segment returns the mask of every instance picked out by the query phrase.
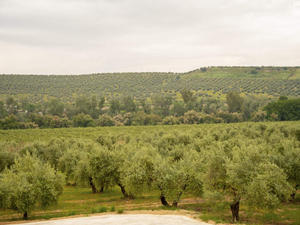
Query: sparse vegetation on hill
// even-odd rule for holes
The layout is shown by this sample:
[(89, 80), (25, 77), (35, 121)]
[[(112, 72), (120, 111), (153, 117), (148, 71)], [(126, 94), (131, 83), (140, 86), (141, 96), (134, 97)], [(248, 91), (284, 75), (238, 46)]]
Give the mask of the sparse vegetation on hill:
[(45, 98), (54, 97), (60, 98), (63, 102), (72, 101), (77, 97), (81, 95), (98, 97), (105, 96), (110, 99), (122, 96), (133, 96), (139, 99), (145, 98), (155, 94), (174, 96), (181, 90), (185, 88), (194, 91), (197, 96), (211, 96), (215, 93), (221, 93), (225, 94), (231, 91), (236, 91), (251, 94), (264, 94), (272, 96), (300, 96), (300, 68), (296, 67), (208, 67), (185, 73), (124, 73), (102, 74), (80, 75), (53, 75), (49, 76), (25, 75), (0, 75), (0, 97), (5, 98), (6, 95), (27, 96), (36, 101), (41, 101)]

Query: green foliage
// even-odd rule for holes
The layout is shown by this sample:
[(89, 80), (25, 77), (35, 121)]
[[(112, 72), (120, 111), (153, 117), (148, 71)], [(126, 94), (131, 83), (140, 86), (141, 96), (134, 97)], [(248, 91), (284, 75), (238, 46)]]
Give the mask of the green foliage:
[(50, 164), (44, 164), (36, 158), (27, 154), (23, 158), (18, 158), (13, 166), (8, 170), (4, 171), (0, 178), (0, 198), (1, 206), (5, 208), (13, 208), (24, 214), (24, 218), (26, 219), (29, 213), (32, 211), (36, 204), (38, 204), (42, 207), (46, 207), (56, 202), (63, 189), (63, 177), (61, 173), (57, 172), (48, 165)]
[(292, 187), (290, 185), (287, 181), (287, 177), (284, 173), (282, 169), (281, 169), (275, 165), (270, 163), (265, 163), (267, 164), (262, 164), (258, 166), (257, 171), (252, 180), (248, 185), (245, 192), (247, 201), (251, 206), (258, 208), (274, 208), (278, 206), (282, 202), (287, 201), (290, 197), (292, 191)]
[(119, 214), (121, 214), (125, 211), (122, 209), (118, 209), (117, 212)]
[(244, 101), (242, 97), (236, 92), (229, 92), (228, 94), (227, 92), (226, 98), (229, 110), (230, 113), (235, 112), (241, 112), (243, 104), (243, 100)]
[(49, 103), (49, 113), (53, 115), (61, 116), (63, 114), (64, 110), (64, 104), (57, 99), (52, 99)]
[(14, 160), (17, 154), (13, 152), (8, 151), (4, 149), (1, 149), (0, 152), (0, 173), (6, 168), (10, 168), (10, 166), (14, 164)]
[(102, 213), (107, 212), (107, 208), (103, 206), (102, 207), (94, 208), (91, 210), (91, 213)]
[(85, 127), (94, 126), (94, 121), (91, 116), (83, 113), (81, 113), (73, 117), (73, 123), (75, 127)]
[(270, 103), (264, 108), (270, 118), (272, 114), (276, 114), (278, 119), (278, 120), (282, 121), (293, 120), (299, 120), (300, 118), (300, 99), (282, 99), (282, 98), (275, 102)]
[(180, 92), (181, 96), (182, 96), (184, 103), (187, 103), (185, 104), (195, 101), (195, 99), (192, 92), (190, 90), (184, 89), (181, 91)]
[[(269, 122), (267, 123), (213, 124), (169, 126), (81, 128), (0, 131), (0, 156), (4, 155), (8, 160), (4, 159), (2, 168), (9, 167), (0, 176), (3, 181), (0, 185), (1, 204), (14, 208), (6, 191), (19, 179), (22, 183), (20, 187), (30, 190), (26, 196), (21, 192), (32, 206), (31, 210), (42, 204), (35, 195), (22, 172), (18, 172), (11, 157), (30, 161), (29, 165), (35, 165), (28, 157), (37, 161), (38, 166), (43, 166), (57, 174), (49, 165), (65, 174), (68, 184), (89, 187), (89, 193), (104, 192), (100, 196), (106, 196), (119, 187), (123, 198), (136, 198), (129, 201), (144, 201), (151, 192), (153, 202), (159, 199), (164, 206), (171, 207), (182, 206), (182, 197), (194, 198), (203, 194), (216, 198), (216, 207), (227, 215), (225, 207), (231, 206), (234, 218), (239, 219), (236, 214), (241, 206), (243, 219), (249, 206), (256, 212), (266, 209), (276, 209), (288, 200), (298, 201), (295, 194), (300, 185), (299, 174), (300, 169), (299, 122)], [(99, 205), (94, 205), (85, 210), (89, 212), (99, 212)], [(31, 178), (37, 176), (42, 169), (38, 169), (34, 166)], [(211, 120), (201, 113), (197, 113), (200, 120)], [(27, 171), (27, 164), (23, 163), (18, 171)], [(20, 173), (24, 178), (12, 179)], [(220, 214), (219, 219), (230, 220)], [(112, 205), (105, 205), (107, 211)], [(71, 209), (77, 214), (79, 210)], [(38, 137), (39, 141), (31, 142)], [(105, 202), (109, 201), (106, 197)]]
[(98, 121), (98, 125), (103, 126), (114, 126), (115, 124), (115, 122), (113, 118), (108, 115), (104, 114), (105, 115), (100, 115)]

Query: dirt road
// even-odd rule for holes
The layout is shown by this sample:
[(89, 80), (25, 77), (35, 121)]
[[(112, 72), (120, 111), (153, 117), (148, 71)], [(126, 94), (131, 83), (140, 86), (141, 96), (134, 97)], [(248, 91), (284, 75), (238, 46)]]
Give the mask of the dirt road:
[(47, 221), (36, 222), (28, 223), (24, 223), (24, 225), (210, 225), (210, 224), (202, 222), (197, 221), (185, 216), (177, 215), (162, 215), (140, 214), (129, 214), (125, 215), (109, 215), (97, 216), (83, 217), (67, 219)]

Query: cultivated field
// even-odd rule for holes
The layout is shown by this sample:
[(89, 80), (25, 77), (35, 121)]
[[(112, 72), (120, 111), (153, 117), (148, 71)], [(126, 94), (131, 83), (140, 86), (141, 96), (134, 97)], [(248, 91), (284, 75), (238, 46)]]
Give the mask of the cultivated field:
[[(65, 174), (67, 184), (57, 202), (46, 209), (42, 209), (38, 203), (33, 207), (29, 215), (29, 219), (43, 219), (79, 215), (88, 215), (96, 213), (120, 213), (139, 210), (171, 210), (171, 212), (188, 212), (201, 219), (207, 221), (212, 220), (218, 222), (229, 223), (232, 219), (230, 208), (235, 195), (239, 195), (240, 208), (239, 213), (242, 222), (249, 224), (299, 224), (300, 206), (300, 196), (298, 192), (293, 198), (288, 196), (296, 191), (295, 186), (299, 181), (299, 137), (300, 122), (270, 122), (263, 123), (212, 124), (169, 126), (90, 128), (45, 129), (15, 130), (0, 131), (1, 156), (8, 154), (28, 157), (28, 152)], [(83, 180), (78, 178), (78, 169), (82, 173), (82, 166), (84, 162), (97, 165), (103, 164), (107, 168), (117, 167), (118, 180), (116, 184), (114, 169), (102, 173), (104, 169), (93, 167), (94, 173), (88, 174), (93, 180), (98, 193), (93, 193), (93, 188)], [(21, 220), (21, 214), (14, 210), (2, 209), (0, 213), (0, 221)], [(123, 194), (118, 181), (125, 187), (127, 196)], [(161, 196), (164, 196), (168, 204), (163, 204)], [(230, 188), (235, 188), (236, 192), (232, 193)], [(262, 199), (265, 194), (270, 199)], [(111, 176), (115, 179), (103, 179)]]

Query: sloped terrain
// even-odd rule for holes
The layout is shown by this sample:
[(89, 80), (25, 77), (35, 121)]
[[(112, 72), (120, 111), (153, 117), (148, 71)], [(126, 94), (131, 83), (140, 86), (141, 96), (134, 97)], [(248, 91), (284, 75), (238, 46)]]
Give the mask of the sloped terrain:
[(38, 101), (45, 96), (51, 96), (60, 98), (66, 101), (74, 99), (77, 95), (98, 96), (105, 96), (109, 98), (121, 96), (134, 96), (138, 98), (143, 98), (151, 96), (153, 94), (161, 94), (174, 95), (179, 91), (185, 88), (196, 91), (199, 96), (208, 93), (226, 93), (233, 90), (251, 94), (255, 93), (276, 96), (284, 95), (289, 96), (300, 96), (300, 69), (297, 67), (211, 67), (198, 69), (187, 73), (124, 73), (102, 74), (80, 75), (53, 75), (49, 76), (39, 75), (0, 75), (0, 95), (3, 96), (7, 95), (30, 96)]

